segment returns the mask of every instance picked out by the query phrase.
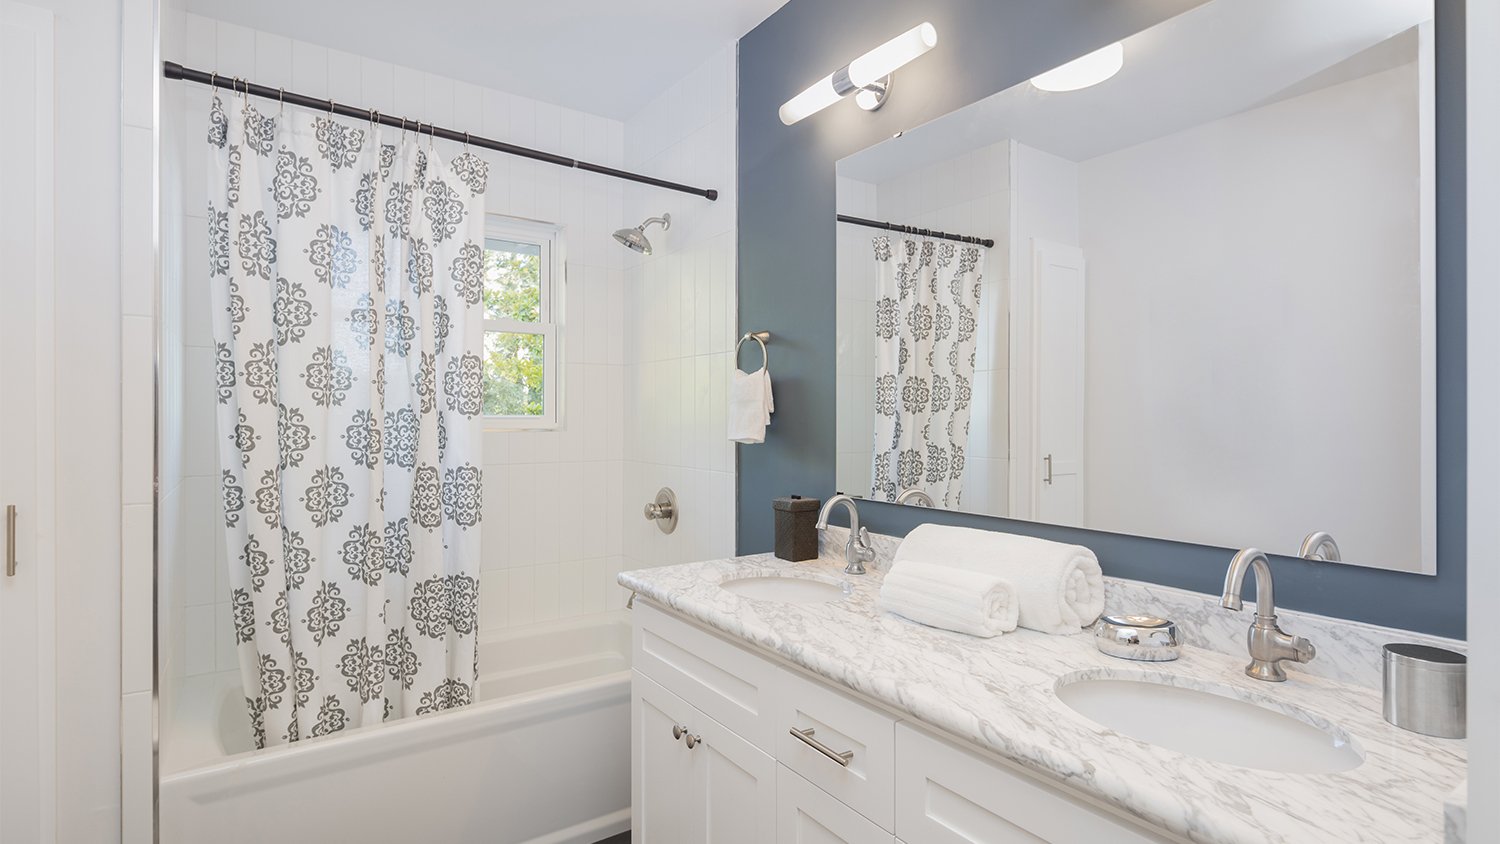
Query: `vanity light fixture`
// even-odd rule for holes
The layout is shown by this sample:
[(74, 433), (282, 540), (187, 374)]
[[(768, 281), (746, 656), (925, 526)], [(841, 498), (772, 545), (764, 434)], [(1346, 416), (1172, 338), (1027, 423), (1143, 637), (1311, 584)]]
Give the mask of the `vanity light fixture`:
[(1030, 79), (1032, 85), (1041, 90), (1051, 92), (1066, 92), (1078, 90), (1102, 83), (1119, 72), (1123, 66), (1124, 58), (1123, 43), (1116, 42)]
[(936, 30), (931, 23), (925, 22), (866, 53), (808, 88), (781, 106), (779, 116), (784, 125), (791, 125), (854, 93), (856, 102), (863, 110), (872, 111), (881, 107), (888, 96), (893, 72), (933, 48), (937, 42)]

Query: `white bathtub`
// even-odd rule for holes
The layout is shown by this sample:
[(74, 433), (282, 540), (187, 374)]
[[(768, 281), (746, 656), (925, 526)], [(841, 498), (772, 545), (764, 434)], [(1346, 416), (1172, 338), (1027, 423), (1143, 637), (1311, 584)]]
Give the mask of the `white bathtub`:
[(378, 725), (262, 751), (252, 751), (236, 673), (190, 678), (174, 697), (170, 715), (163, 711), (159, 806), (162, 844), (364, 841), (369, 842), (493, 842), (499, 844), (587, 844), (629, 829), (629, 625), (615, 615), (491, 634), (480, 641), (480, 701), (462, 709)]

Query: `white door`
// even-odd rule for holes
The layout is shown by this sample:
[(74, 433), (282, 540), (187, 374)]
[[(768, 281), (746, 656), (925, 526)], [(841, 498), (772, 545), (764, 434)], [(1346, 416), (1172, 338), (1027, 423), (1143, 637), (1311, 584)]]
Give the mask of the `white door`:
[(51, 548), (52, 452), (52, 240), (53, 142), (52, 15), (36, 7), (0, 0), (0, 223), (0, 842), (46, 842), (54, 839), (52, 585)]
[(1035, 382), (1037, 423), (1034, 473), (1038, 520), (1048, 524), (1081, 525), (1085, 519), (1084, 500), (1083, 440), (1084, 436), (1085, 264), (1081, 249), (1034, 239), (1033, 246)]

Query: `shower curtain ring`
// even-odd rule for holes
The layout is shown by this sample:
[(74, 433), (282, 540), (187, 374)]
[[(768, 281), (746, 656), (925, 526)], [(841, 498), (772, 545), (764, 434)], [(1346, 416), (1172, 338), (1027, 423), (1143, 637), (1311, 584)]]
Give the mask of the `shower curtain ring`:
[(284, 114), (284, 88), (278, 88), (278, 99), (279, 115)]

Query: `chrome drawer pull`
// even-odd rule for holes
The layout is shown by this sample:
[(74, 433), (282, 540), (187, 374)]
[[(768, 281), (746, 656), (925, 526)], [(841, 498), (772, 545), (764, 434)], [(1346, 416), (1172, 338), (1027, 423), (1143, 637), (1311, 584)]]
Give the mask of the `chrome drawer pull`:
[(5, 576), (14, 577), (16, 573), (17, 562), (16, 555), (16, 541), (17, 513), (15, 504), (6, 505), (5, 512), (6, 525)]
[(684, 740), (686, 745), (689, 750), (693, 749), (697, 744), (701, 743), (701, 738), (695, 734), (687, 733)]
[(835, 751), (820, 741), (813, 738), (815, 731), (812, 727), (801, 730), (791, 727), (790, 734), (822, 754), (844, 767), (848, 767), (854, 755), (854, 751), (845, 751), (841, 752)]
[(685, 727), (678, 725), (673, 725), (672, 729), (672, 733), (674, 740), (680, 740), (686, 731)]

